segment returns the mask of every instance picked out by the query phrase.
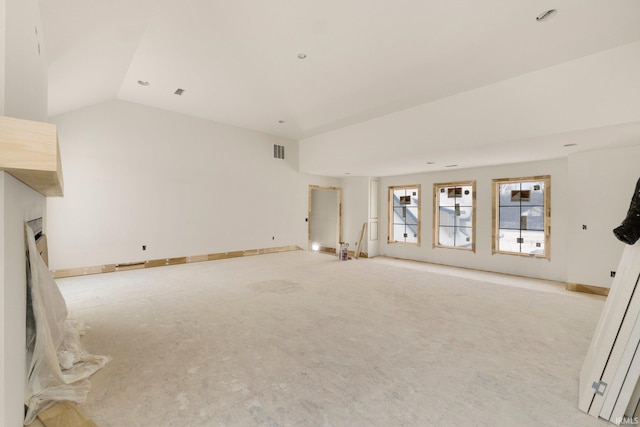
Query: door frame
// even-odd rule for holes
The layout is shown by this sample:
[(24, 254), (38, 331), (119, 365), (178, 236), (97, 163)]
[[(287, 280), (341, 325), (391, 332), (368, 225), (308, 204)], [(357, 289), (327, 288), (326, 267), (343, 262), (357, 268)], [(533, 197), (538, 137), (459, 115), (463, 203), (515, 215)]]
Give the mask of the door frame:
[[(342, 187), (325, 186), (313, 185), (309, 185), (308, 196), (308, 250), (312, 251), (312, 238), (311, 234), (312, 218), (312, 200), (313, 190), (329, 190), (337, 192), (337, 211), (338, 231), (338, 240), (336, 243), (336, 245), (343, 241), (342, 218)], [(337, 246), (335, 249), (337, 250)]]

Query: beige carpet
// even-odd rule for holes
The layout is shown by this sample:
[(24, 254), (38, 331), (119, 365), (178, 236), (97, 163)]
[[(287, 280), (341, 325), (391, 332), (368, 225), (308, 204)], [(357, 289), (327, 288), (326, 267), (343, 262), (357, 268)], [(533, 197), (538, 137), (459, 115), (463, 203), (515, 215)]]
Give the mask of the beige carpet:
[(605, 298), (565, 291), (561, 284), (479, 273), (483, 281), (469, 279), (470, 272), (379, 258), (339, 261), (336, 257), (300, 251), (58, 280), (73, 317), (84, 320), (91, 329), (83, 341), (91, 353), (112, 355), (113, 361), (92, 377), (92, 392), (80, 409), (100, 426), (601, 426), (608, 425), (577, 410), (578, 374)]

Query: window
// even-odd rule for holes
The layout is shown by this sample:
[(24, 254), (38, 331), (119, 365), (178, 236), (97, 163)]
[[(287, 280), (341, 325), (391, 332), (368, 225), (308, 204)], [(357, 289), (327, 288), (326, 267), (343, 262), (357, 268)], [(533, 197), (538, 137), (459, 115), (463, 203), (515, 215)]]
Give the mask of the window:
[(433, 247), (452, 248), (471, 250), (475, 252), (475, 181), (434, 184), (434, 192)]
[(389, 187), (389, 243), (407, 243), (420, 245), (420, 185), (413, 185), (411, 186)]
[(550, 176), (535, 177), (493, 180), (493, 198), (494, 202), (493, 223), (493, 253), (502, 253), (524, 255), (550, 259), (549, 245), (550, 233)]

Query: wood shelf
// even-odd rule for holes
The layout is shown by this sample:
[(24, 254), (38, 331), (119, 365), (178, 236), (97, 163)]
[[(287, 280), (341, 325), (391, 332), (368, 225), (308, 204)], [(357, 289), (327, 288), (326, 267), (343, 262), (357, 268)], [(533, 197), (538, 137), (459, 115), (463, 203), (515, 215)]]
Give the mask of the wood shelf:
[(56, 126), (52, 124), (0, 116), (0, 170), (5, 171), (40, 193), (47, 197), (56, 196), (63, 196), (63, 180)]

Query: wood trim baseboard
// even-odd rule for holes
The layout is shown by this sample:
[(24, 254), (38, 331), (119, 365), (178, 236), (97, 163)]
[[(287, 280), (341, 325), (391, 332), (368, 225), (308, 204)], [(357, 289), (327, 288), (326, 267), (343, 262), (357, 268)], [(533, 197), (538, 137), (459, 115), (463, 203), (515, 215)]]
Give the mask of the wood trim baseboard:
[(601, 287), (597, 286), (587, 285), (572, 283), (567, 283), (566, 289), (570, 291), (582, 292), (592, 294), (604, 296), (608, 296), (609, 292), (609, 288)]
[(158, 267), (190, 263), (225, 259), (292, 251), (302, 250), (302, 248), (294, 245), (286, 246), (217, 253), (202, 255), (157, 259), (143, 261), (113, 264), (109, 264), (98, 266), (53, 270), (51, 272), (54, 279), (106, 273)]

